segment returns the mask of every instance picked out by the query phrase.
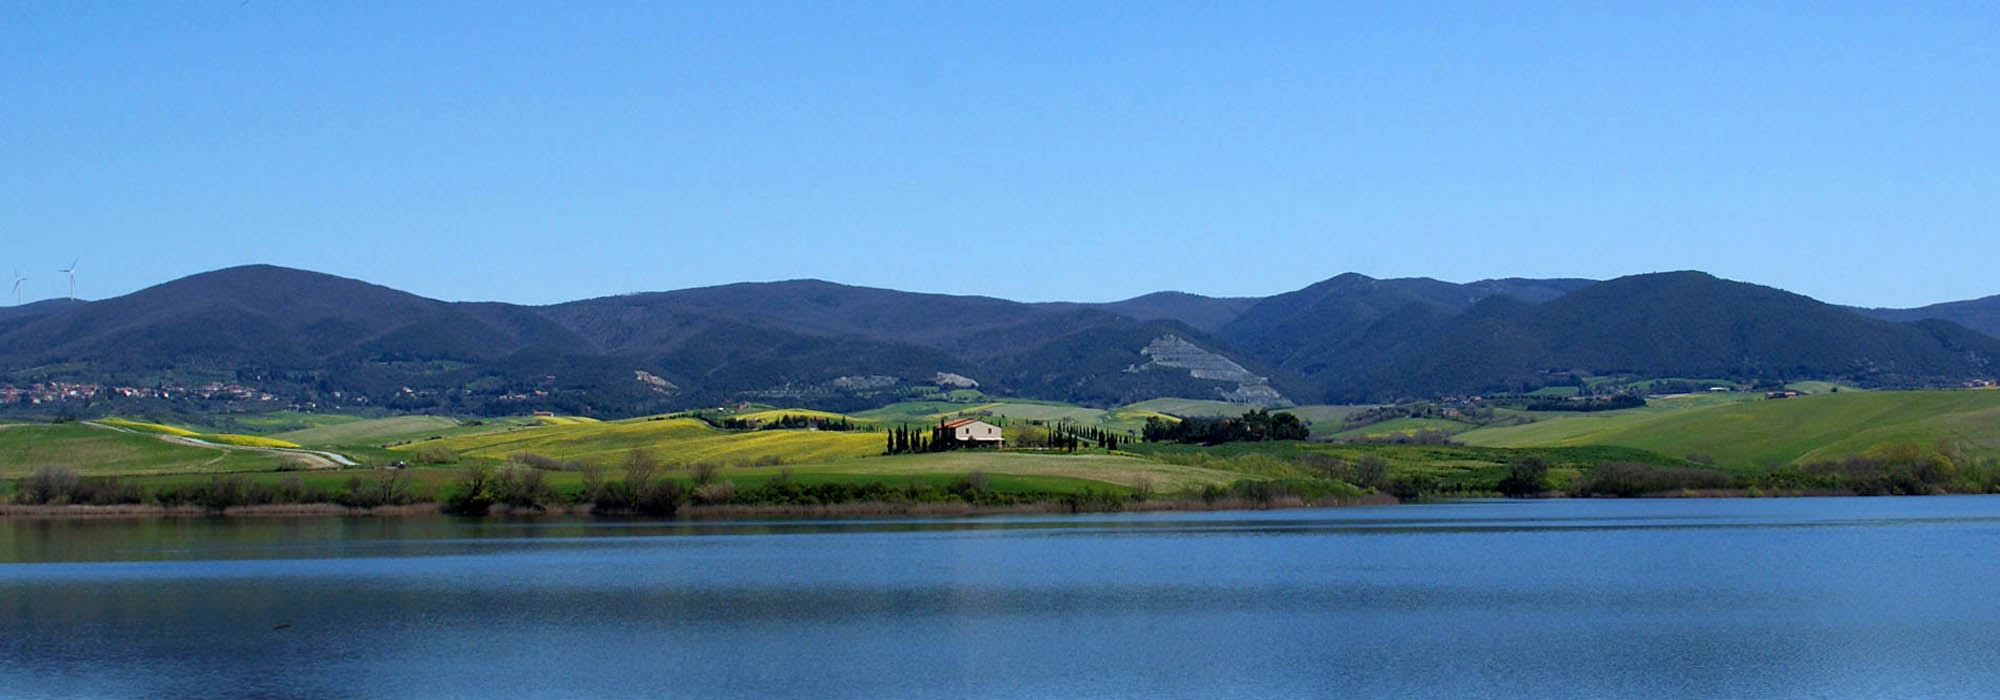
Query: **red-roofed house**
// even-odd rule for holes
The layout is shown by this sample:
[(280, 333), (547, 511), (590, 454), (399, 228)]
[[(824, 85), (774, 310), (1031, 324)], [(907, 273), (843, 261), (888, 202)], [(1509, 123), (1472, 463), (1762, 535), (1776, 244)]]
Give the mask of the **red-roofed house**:
[(947, 421), (942, 424), (941, 430), (950, 441), (966, 445), (984, 445), (1001, 446), (1004, 441), (1001, 429), (997, 426), (975, 418), (965, 417)]

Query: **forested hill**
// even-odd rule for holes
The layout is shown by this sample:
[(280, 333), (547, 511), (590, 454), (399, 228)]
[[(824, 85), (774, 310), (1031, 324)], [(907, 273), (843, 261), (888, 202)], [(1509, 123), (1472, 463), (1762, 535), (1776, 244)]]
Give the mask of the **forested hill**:
[[(810, 280), (736, 285), (602, 298), (543, 307), (438, 301), (351, 279), (273, 266), (248, 266), (195, 275), (116, 298), (0, 320), (0, 387), (58, 382), (191, 388), (214, 383), (241, 385), (289, 403), (488, 413), (541, 409), (609, 415), (745, 400), (773, 400), (844, 407), (894, 401), (919, 393), (965, 388), (1093, 403), (1114, 403), (1167, 395), (1215, 398), (1256, 395), (1278, 404), (1315, 390), (1198, 330), (1173, 320), (1139, 320), (1093, 308), (861, 288)], [(1162, 338), (1172, 338), (1236, 370), (1217, 375), (1182, 360), (1161, 364), (1146, 351)]]
[(1460, 313), (1448, 315), (1415, 308), (1405, 310), (1406, 321), (1384, 320), (1345, 345), (1306, 347), (1283, 365), (1330, 389), (1331, 398), (1366, 400), (1411, 395), (1531, 388), (1548, 382), (1551, 374), (1787, 380), (1833, 377), (1880, 387), (1951, 384), (2000, 372), (2000, 341), (1941, 320), (1899, 323), (1874, 319), (1782, 290), (1719, 279), (1696, 271), (1633, 276), (1591, 285), (1536, 306), (1504, 295), (1487, 299)]
[(1949, 384), (1995, 374), (2000, 341), (1942, 320), (1898, 324), (1785, 292), (1689, 272), (1643, 275), (1607, 281), (1507, 279), (1458, 284), (1420, 278), (1379, 280), (1351, 273), (1266, 299), (1218, 298), (1168, 291), (1110, 303), (1022, 303), (987, 297), (922, 294), (806, 280), (742, 284), (600, 298), (547, 306), (444, 302), (342, 277), (272, 266), (247, 266), (197, 275), (100, 302), (42, 302), (0, 311), (0, 388), (77, 384), (143, 387), (239, 386), (285, 404), (492, 413), (540, 409), (608, 416), (753, 399), (849, 408), (974, 387), (988, 393), (1108, 405), (1161, 396), (1228, 399), (1262, 405), (1356, 401), (1531, 388), (1588, 374), (1757, 379), (1828, 378), (1882, 386)]
[(1855, 309), (1865, 315), (1881, 319), (1895, 321), (1941, 320), (1952, 322), (1994, 337), (2000, 337), (2000, 294), (1978, 299), (1943, 303), (1908, 309), (1879, 308)]

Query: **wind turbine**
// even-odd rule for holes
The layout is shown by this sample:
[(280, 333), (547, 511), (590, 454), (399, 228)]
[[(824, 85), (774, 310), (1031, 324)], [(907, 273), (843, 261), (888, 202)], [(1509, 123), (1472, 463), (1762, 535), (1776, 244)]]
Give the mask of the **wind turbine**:
[(17, 268), (14, 272), (15, 280), (13, 284), (13, 293), (16, 299), (16, 307), (21, 304), (21, 284), (29, 279), (29, 278), (20, 275)]
[(74, 290), (74, 272), (81, 258), (73, 259), (72, 265), (67, 268), (56, 270), (59, 272), (66, 274), (68, 278), (69, 291), (68, 298), (73, 301), (75, 299)]

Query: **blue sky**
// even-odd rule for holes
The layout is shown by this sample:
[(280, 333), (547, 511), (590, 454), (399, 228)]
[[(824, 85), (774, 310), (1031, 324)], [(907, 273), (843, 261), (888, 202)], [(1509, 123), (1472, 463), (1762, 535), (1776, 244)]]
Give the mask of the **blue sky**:
[(1464, 281), (1495, 276), (1601, 277), (1690, 267), (1844, 303), (1901, 306), (2000, 294), (2000, 3), (716, 3), (306, 3), (232, 0), (176, 3), (0, 3), (0, 266), (22, 268), (29, 300), (63, 294), (58, 268), (81, 256), (78, 295), (98, 299), (218, 267), (263, 261), (351, 276), (439, 298), (540, 302), (740, 281), (812, 277), (865, 285), (1034, 300), (1110, 300), (1167, 288), (1224, 296), (1275, 294), (1346, 271)]

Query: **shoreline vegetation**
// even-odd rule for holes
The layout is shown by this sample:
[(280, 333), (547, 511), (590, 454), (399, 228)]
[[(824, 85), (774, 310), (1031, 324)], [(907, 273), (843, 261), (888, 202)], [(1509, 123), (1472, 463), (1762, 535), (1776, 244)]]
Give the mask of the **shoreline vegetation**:
[(1548, 463), (1531, 456), (1511, 464), (1491, 489), (1443, 486), (1422, 478), (1389, 478), (1379, 460), (1344, 461), (1307, 458), (1321, 470), (1316, 478), (1261, 478), (1158, 495), (1145, 482), (1131, 488), (1084, 488), (1071, 492), (995, 491), (990, 475), (973, 471), (942, 485), (913, 478), (903, 482), (805, 482), (785, 472), (760, 483), (740, 485), (705, 469), (676, 478), (636, 455), (624, 466), (620, 480), (608, 479), (605, 470), (585, 467), (580, 490), (558, 490), (547, 479), (548, 470), (522, 464), (466, 466), (460, 481), (424, 490), (399, 470), (374, 470), (374, 478), (350, 477), (343, 488), (309, 486), (292, 473), (269, 483), (238, 474), (214, 475), (206, 481), (146, 489), (115, 477), (83, 477), (67, 467), (43, 467), (15, 481), (11, 502), (0, 504), (0, 519), (96, 519), (127, 518), (397, 516), (508, 517), (577, 516), (697, 520), (746, 518), (900, 516), (978, 516), (1011, 514), (1250, 510), (1436, 502), (1475, 498), (1725, 498), (1975, 494), (2000, 492), (2000, 465), (1981, 459), (1960, 467), (1947, 455), (1902, 449), (1881, 457), (1781, 468), (1748, 476), (1709, 469), (1608, 461), (1574, 475), (1552, 474)]
[[(291, 442), (347, 450), (369, 464), (332, 468), (231, 461), (230, 451), (190, 467), (183, 449), (131, 431), (57, 424), (8, 430), (10, 470), (0, 485), (0, 518), (419, 515), (520, 517), (541, 514), (700, 519), (1255, 509), (1444, 501), (1474, 498), (1797, 497), (2000, 493), (2000, 453), (1976, 434), (1883, 433), (1841, 451), (1805, 444), (1776, 449), (1768, 435), (1679, 430), (1705, 438), (1660, 444), (1467, 444), (1435, 429), (1424, 439), (1386, 439), (1373, 433), (1312, 440), (1310, 425), (1288, 412), (1174, 419), (1149, 414), (1124, 440), (1107, 428), (995, 416), (1015, 447), (961, 446), (905, 428), (871, 434), (836, 414), (795, 415), (773, 409), (732, 415), (742, 430), (723, 430), (684, 416), (660, 416), (605, 423), (578, 419), (503, 426), (469, 425), (462, 435), (435, 421), (347, 422), (342, 443)], [(1667, 418), (1736, 417), (1741, 406), (1756, 406), (1768, 432), (1838, 408), (1867, 409), (1836, 423), (1871, 426), (1883, 406), (1932, 413), (1942, 401), (1971, 395), (1927, 393), (1642, 409)], [(2000, 406), (1981, 395), (1947, 425), (1981, 420)], [(1409, 429), (1407, 410), (1374, 411), (1362, 419)], [(119, 426), (156, 426), (171, 438), (192, 429), (126, 419)], [(1845, 444), (1821, 434), (1809, 443)]]
[[(1290, 495), (1265, 501), (1234, 496), (1210, 501), (1194, 498), (1164, 499), (1130, 503), (1110, 508), (1082, 508), (1058, 501), (1035, 501), (1001, 505), (982, 505), (960, 502), (905, 502), (869, 501), (826, 504), (730, 504), (681, 506), (673, 515), (649, 517), (684, 521), (783, 518), (821, 518), (899, 516), (924, 517), (972, 517), (1024, 514), (1081, 514), (1085, 513), (1247, 511), (1435, 503), (1482, 498), (1500, 498), (1500, 494), (1454, 494), (1405, 499), (1378, 493), (1346, 498), (1305, 499)], [(549, 517), (650, 518), (640, 513), (597, 514), (589, 505), (573, 505), (539, 509), (496, 506), (480, 517), (450, 514), (443, 503), (423, 503), (395, 506), (353, 507), (330, 503), (239, 505), (216, 510), (202, 506), (141, 503), (106, 505), (74, 504), (8, 504), (0, 504), (0, 520), (73, 520), (145, 518), (396, 517), (420, 516), (528, 518)], [(1627, 497), (1606, 494), (1574, 495), (1551, 492), (1528, 497), (1532, 499), (1627, 499), (1814, 498), (1871, 497), (1850, 489), (1791, 489), (1723, 488), (1666, 490)], [(1922, 495), (1981, 495), (1964, 493), (1940, 492)]]

